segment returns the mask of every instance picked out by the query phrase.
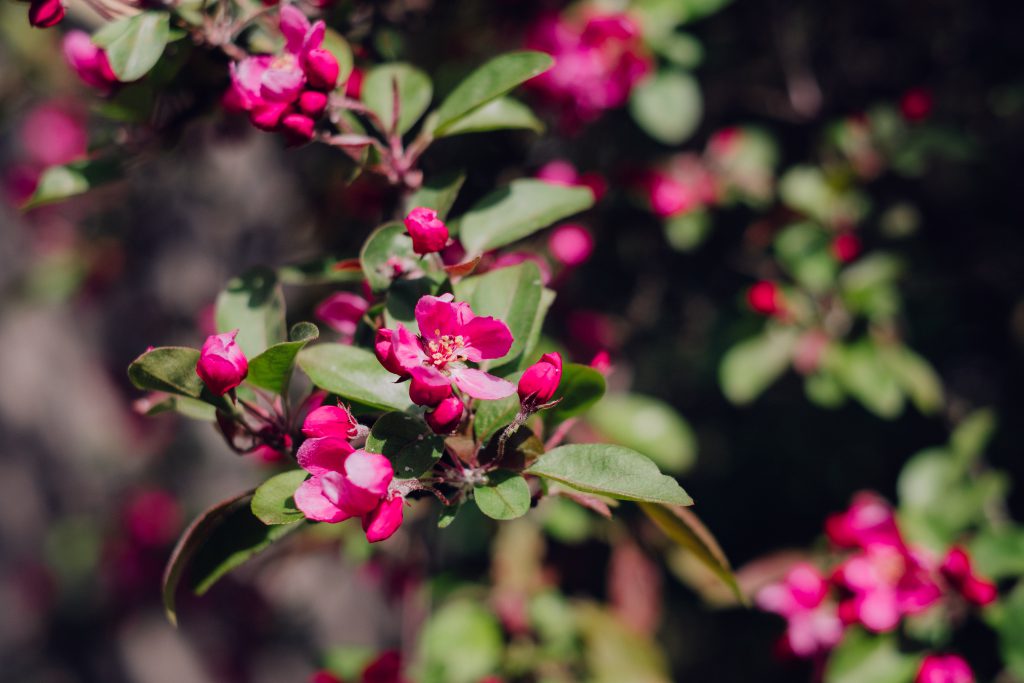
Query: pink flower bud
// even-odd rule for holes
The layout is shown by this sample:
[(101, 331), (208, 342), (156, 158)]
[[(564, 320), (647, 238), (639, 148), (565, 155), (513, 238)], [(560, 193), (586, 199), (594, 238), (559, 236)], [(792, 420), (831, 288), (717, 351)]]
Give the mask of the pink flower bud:
[(330, 91), (336, 87), (340, 69), (337, 59), (329, 50), (318, 48), (309, 51), (306, 55), (304, 61), (304, 70), (308, 82), (311, 87), (322, 90)]
[(29, 21), (31, 25), (37, 28), (48, 28), (56, 25), (65, 17), (65, 9), (62, 0), (33, 0), (29, 12)]
[(357, 68), (353, 68), (347, 79), (345, 86), (345, 96), (352, 99), (360, 99), (362, 84), (364, 76), (362, 69)]
[(449, 241), (449, 232), (447, 227), (437, 216), (437, 211), (423, 207), (417, 207), (412, 210), (405, 219), (404, 223), (412, 239), (414, 252), (421, 255), (441, 251)]
[(409, 396), (413, 403), (422, 406), (435, 406), (445, 399), (452, 395), (451, 385), (447, 382), (440, 384), (432, 384), (414, 376), (411, 381), (409, 391)]
[(288, 107), (287, 103), (265, 102), (261, 101), (254, 104), (250, 112), (250, 121), (255, 127), (268, 132), (272, 132), (277, 130)]
[(314, 133), (315, 122), (309, 117), (304, 114), (296, 113), (285, 114), (281, 121), (281, 128), (291, 145), (300, 145), (312, 140)]
[(910, 122), (919, 122), (928, 118), (932, 112), (933, 106), (933, 97), (931, 91), (925, 88), (914, 88), (905, 92), (901, 98), (900, 103), (900, 109), (904, 119)]
[(248, 371), (247, 359), (235, 340), (238, 333), (238, 329), (218, 335), (209, 336), (202, 347), (196, 371), (211, 392), (219, 396), (236, 387), (244, 380)]
[(784, 310), (784, 301), (781, 292), (775, 283), (768, 281), (761, 281), (752, 286), (747, 293), (747, 304), (755, 312), (764, 315), (776, 315)]
[(836, 259), (842, 263), (847, 263), (854, 260), (861, 252), (862, 247), (860, 239), (855, 235), (851, 233), (844, 233), (837, 236), (833, 241), (831, 246), (832, 252)]
[(298, 105), (299, 109), (305, 114), (311, 118), (316, 119), (323, 115), (328, 103), (328, 95), (323, 92), (315, 90), (304, 90), (299, 97)]
[(404, 506), (404, 499), (400, 496), (396, 495), (390, 499), (381, 500), (375, 508), (362, 516), (362, 524), (368, 542), (373, 543), (385, 540), (395, 533), (403, 522)]
[(914, 683), (974, 683), (975, 679), (973, 672), (965, 660), (956, 655), (946, 655), (930, 654), (923, 659)]
[(578, 224), (564, 224), (554, 230), (548, 240), (548, 248), (554, 258), (563, 265), (571, 267), (580, 265), (588, 260), (594, 249), (594, 241), (592, 236), (586, 228)]
[(407, 371), (403, 367), (396, 356), (392, 341), (394, 331), (386, 328), (380, 328), (377, 332), (375, 338), (375, 354), (378, 360), (385, 369), (394, 374), (404, 377), (408, 375)]
[(351, 343), (353, 337), (360, 321), (369, 309), (369, 300), (350, 292), (338, 292), (333, 294), (319, 304), (316, 308), (315, 313), (317, 317), (340, 334), (344, 343)]
[(391, 463), (385, 456), (363, 450), (355, 450), (346, 457), (340, 471), (328, 472), (320, 476), (324, 495), (333, 505), (351, 515), (362, 515), (372, 511), (386, 494), (394, 473)]
[(518, 391), (521, 402), (525, 405), (536, 405), (548, 403), (553, 397), (559, 385), (562, 373), (562, 360), (559, 353), (547, 353), (542, 356), (539, 362), (532, 365), (527, 369), (519, 380)]
[(464, 406), (461, 400), (455, 396), (450, 396), (439, 403), (435, 409), (426, 413), (424, 419), (435, 434), (450, 434), (457, 428), (462, 418)]
[(334, 405), (325, 405), (317, 408), (309, 413), (303, 424), (302, 430), (305, 435), (312, 438), (327, 437), (337, 437), (345, 439), (350, 439), (356, 436), (358, 432), (358, 423), (349, 411), (343, 407)]
[(110, 90), (119, 82), (110, 65), (106, 53), (92, 42), (91, 38), (87, 33), (77, 30), (71, 30), (65, 36), (62, 45), (65, 59), (70, 67), (84, 83), (92, 87), (105, 92)]

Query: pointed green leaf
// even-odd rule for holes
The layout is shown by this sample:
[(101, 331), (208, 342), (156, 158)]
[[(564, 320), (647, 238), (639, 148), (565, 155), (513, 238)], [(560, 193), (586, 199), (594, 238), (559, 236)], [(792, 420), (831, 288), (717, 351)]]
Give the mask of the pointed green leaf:
[(313, 323), (303, 322), (295, 325), (291, 331), (291, 341), (278, 343), (268, 348), (249, 362), (249, 371), (247, 379), (250, 383), (278, 394), (286, 393), (293, 370), (296, 356), (309, 342), (316, 340), (319, 336), (319, 329)]
[(682, 416), (669, 405), (653, 397), (629, 393), (614, 393), (606, 396), (594, 405), (587, 414), (587, 421), (609, 440), (635, 450), (652, 459), (663, 470), (675, 473), (684, 472), (694, 464), (697, 450), (696, 439), (690, 426)]
[(162, 11), (148, 11), (107, 24), (93, 36), (93, 42), (105, 51), (112, 70), (120, 81), (127, 82), (136, 80), (146, 75), (157, 63), (162, 55), (170, 37), (170, 14)]
[(479, 509), (487, 516), (497, 520), (510, 520), (520, 517), (529, 511), (531, 500), (530, 490), (526, 481), (520, 474), (507, 470), (496, 470), (488, 475), (488, 483), (474, 487), (474, 498)]
[(560, 400), (558, 404), (544, 413), (545, 421), (551, 424), (556, 424), (579, 414), (585, 411), (599, 401), (605, 392), (605, 378), (600, 372), (588, 366), (574, 363), (567, 363), (563, 365), (561, 380), (554, 398)]
[(251, 509), (254, 515), (266, 525), (290, 524), (304, 519), (304, 514), (296, 506), (293, 496), (298, 487), (304, 482), (309, 474), (304, 470), (298, 469), (279, 474), (269, 479), (256, 489), (251, 502)]
[(479, 316), (493, 316), (508, 325), (513, 337), (513, 342), (508, 353), (502, 358), (489, 361), (484, 366), (496, 367), (513, 364), (522, 352), (533, 328), (538, 308), (541, 302), (543, 286), (540, 271), (535, 263), (527, 261), (518, 265), (491, 271), (482, 275), (466, 278), (454, 286), (456, 299), (469, 302), (474, 313)]
[(740, 405), (752, 402), (780, 376), (784, 373), (789, 366), (797, 339), (797, 331), (787, 328), (770, 328), (763, 334), (743, 341), (729, 349), (723, 357), (719, 370), (719, 379), (723, 392), (732, 403)]
[(287, 340), (285, 322), (285, 304), (283, 291), (273, 270), (258, 267), (239, 277), (233, 278), (217, 298), (215, 316), (218, 332), (228, 332), (237, 328), (239, 332), (236, 341), (248, 359), (254, 358), (273, 345)]
[(482, 106), (457, 120), (436, 137), (451, 137), (456, 135), (514, 129), (530, 130), (538, 134), (543, 132), (545, 127), (543, 123), (528, 106), (509, 97), (500, 97)]
[(34, 192), (21, 208), (26, 211), (44, 205), (61, 201), (85, 193), (98, 186), (120, 179), (123, 175), (120, 161), (109, 158), (76, 161), (64, 165), (48, 167), (42, 174)]
[(315, 385), (346, 399), (377, 409), (403, 411), (409, 409), (412, 405), (408, 398), (408, 390), (406, 384), (396, 384), (397, 377), (383, 368), (372, 352), (356, 347), (339, 344), (319, 344), (299, 352), (298, 366), (308, 375)]
[(432, 98), (433, 88), (429, 77), (423, 72), (410, 64), (402, 63), (391, 63), (375, 67), (367, 73), (362, 84), (361, 97), (366, 106), (377, 114), (388, 130), (380, 131), (387, 135), (394, 123), (394, 86), (397, 82), (399, 103), (398, 128), (399, 134), (404, 134), (416, 123), (429, 106)]

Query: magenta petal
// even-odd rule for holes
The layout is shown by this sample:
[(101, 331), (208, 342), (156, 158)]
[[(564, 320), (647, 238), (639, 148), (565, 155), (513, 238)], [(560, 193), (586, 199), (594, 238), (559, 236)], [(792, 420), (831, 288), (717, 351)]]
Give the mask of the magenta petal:
[(261, 97), (260, 91), (263, 76), (273, 59), (268, 56), (257, 56), (244, 59), (231, 65), (231, 79), (238, 89), (245, 97), (249, 107), (253, 106)]
[(325, 21), (320, 20), (313, 24), (304, 37), (302, 48), (302, 52), (306, 53), (314, 49), (320, 48), (324, 40), (326, 29)]
[(331, 523), (335, 523), (348, 519), (351, 515), (331, 503), (324, 495), (320, 479), (314, 476), (301, 484), (294, 494), (294, 500), (296, 505), (308, 519)]
[(504, 398), (516, 393), (516, 385), (508, 381), (489, 374), (480, 370), (465, 368), (452, 373), (453, 381), (461, 391), (475, 398), (489, 400)]
[(263, 74), (260, 93), (263, 98), (272, 102), (291, 102), (296, 99), (305, 83), (305, 77), (303, 71), (295, 64), (283, 67), (271, 67)]
[(303, 44), (310, 29), (310, 23), (303, 13), (292, 5), (282, 5), (279, 14), (279, 27), (286, 42), (285, 51), (296, 55), (301, 51)]
[(392, 336), (392, 351), (399, 365), (406, 371), (410, 371), (414, 368), (421, 367), (426, 358), (419, 341), (407, 328), (399, 323)]
[(348, 455), (352, 453), (354, 449), (345, 439), (336, 437), (325, 437), (321, 438), (310, 438), (303, 442), (296, 455), (298, 464), (313, 475), (321, 475), (331, 472), (341, 472)]
[(513, 337), (507, 325), (503, 322), (492, 317), (475, 317), (463, 327), (462, 334), (467, 337), (469, 346), (465, 349), (468, 359), (474, 362), (478, 362), (483, 359), (491, 359), (500, 358), (507, 354), (513, 342)]
[(401, 526), (403, 519), (404, 499), (398, 495), (389, 500), (382, 501), (371, 511), (362, 516), (362, 523), (367, 539), (370, 543), (378, 542), (389, 538)]
[(458, 310), (448, 297), (436, 297), (427, 295), (422, 297), (418, 302), (415, 308), (415, 317), (421, 334), (424, 338), (431, 339), (446, 335), (456, 335), (462, 333), (457, 318)]
[(345, 475), (346, 506), (362, 508), (361, 512), (365, 512), (375, 506), (378, 500), (386, 494), (394, 473), (393, 468), (388, 458), (382, 455), (358, 449), (346, 460), (344, 469)]

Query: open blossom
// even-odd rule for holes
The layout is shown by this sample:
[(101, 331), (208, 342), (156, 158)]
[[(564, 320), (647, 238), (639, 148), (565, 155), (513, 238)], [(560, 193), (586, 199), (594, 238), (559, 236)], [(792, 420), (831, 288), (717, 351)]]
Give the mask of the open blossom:
[(859, 548), (864, 549), (874, 546), (885, 546), (902, 548), (904, 544), (896, 523), (894, 512), (888, 502), (875, 493), (863, 490), (855, 495), (850, 506), (846, 511), (829, 516), (826, 521), (825, 530), (830, 541), (841, 548)]
[(884, 545), (874, 545), (844, 561), (835, 574), (836, 582), (853, 595), (841, 604), (841, 612), (846, 620), (859, 622), (867, 629), (876, 632), (886, 632), (895, 628), (903, 616), (919, 613), (936, 603), (941, 597), (942, 593), (930, 570), (927, 558), (914, 550)]
[(349, 292), (336, 292), (317, 305), (315, 313), (318, 318), (340, 334), (344, 343), (351, 343), (359, 323), (368, 310), (370, 305), (366, 299), (356, 294)]
[(526, 42), (528, 48), (547, 52), (555, 58), (555, 66), (528, 82), (530, 86), (561, 109), (564, 123), (570, 125), (595, 120), (603, 111), (625, 104), (633, 87), (652, 69), (652, 60), (643, 48), (639, 26), (624, 13), (588, 16), (582, 23), (562, 16), (548, 15), (539, 20), (530, 30)]
[(562, 373), (562, 361), (560, 353), (547, 353), (542, 356), (540, 361), (530, 366), (523, 374), (518, 383), (518, 393), (522, 404), (532, 406), (548, 403), (552, 400), (559, 385)]
[(444, 222), (439, 219), (436, 211), (425, 207), (416, 207), (410, 211), (404, 220), (404, 224), (412, 239), (414, 252), (421, 255), (438, 252), (444, 249), (449, 239), (449, 231)]
[(235, 340), (238, 333), (237, 329), (230, 332), (209, 336), (203, 345), (197, 365), (196, 371), (211, 392), (219, 396), (236, 387), (244, 380), (248, 372), (248, 364), (247, 359)]
[(422, 385), (440, 386), (452, 384), (467, 395), (481, 399), (499, 399), (513, 394), (516, 389), (512, 383), (478, 369), (470, 368), (467, 363), (499, 358), (508, 353), (513, 341), (511, 333), (506, 324), (491, 317), (476, 316), (465, 302), (454, 302), (451, 293), (441, 297), (423, 296), (415, 306), (415, 316), (420, 334), (416, 336), (401, 324), (389, 334), (379, 335), (376, 347), (378, 358), (385, 357), (382, 363), (390, 370), (399, 369)]
[(799, 563), (792, 568), (781, 583), (766, 586), (756, 595), (756, 604), (762, 609), (778, 614), (787, 620), (787, 628), (784, 641), (788, 650), (799, 657), (808, 658), (827, 651), (836, 645), (842, 637), (843, 625), (837, 613), (835, 604), (827, 601), (828, 586), (824, 578), (816, 568), (806, 563)]
[(110, 65), (105, 51), (93, 43), (91, 37), (85, 32), (78, 30), (72, 30), (65, 35), (62, 46), (65, 59), (70, 67), (84, 83), (103, 92), (110, 92), (119, 82)]
[(973, 672), (965, 660), (957, 655), (950, 655), (929, 654), (923, 660), (913, 683), (974, 683), (975, 679)]

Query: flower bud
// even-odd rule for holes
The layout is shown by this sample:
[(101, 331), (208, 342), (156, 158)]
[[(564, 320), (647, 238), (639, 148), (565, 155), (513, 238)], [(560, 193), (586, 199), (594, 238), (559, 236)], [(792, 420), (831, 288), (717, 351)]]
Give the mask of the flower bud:
[(407, 373), (396, 357), (392, 342), (393, 330), (385, 328), (382, 328), (377, 331), (374, 344), (376, 357), (383, 367), (393, 374), (399, 375), (405, 377)]
[(405, 226), (412, 238), (414, 252), (421, 255), (441, 251), (449, 240), (449, 230), (442, 221), (438, 219), (436, 211), (423, 207), (417, 207), (412, 210), (404, 220)]
[(998, 592), (995, 584), (976, 574), (973, 569), (970, 557), (962, 547), (954, 546), (947, 554), (942, 563), (940, 570), (943, 576), (951, 586), (963, 596), (969, 603), (980, 606), (988, 605), (998, 597)]
[(322, 90), (330, 91), (336, 87), (340, 69), (338, 62), (332, 53), (325, 49), (319, 48), (308, 51), (304, 61), (304, 71), (308, 82), (311, 87)]
[(345, 84), (345, 96), (352, 99), (361, 99), (361, 94), (362, 84), (364, 76), (363, 70), (357, 67), (354, 67), (348, 77)]
[(347, 439), (355, 437), (358, 433), (358, 423), (348, 410), (343, 407), (334, 405), (325, 405), (317, 408), (309, 413), (303, 424), (302, 430), (305, 435), (312, 438), (327, 437), (336, 437)]
[(450, 434), (457, 428), (462, 418), (464, 406), (461, 400), (455, 396), (450, 396), (439, 403), (434, 410), (426, 412), (424, 419), (435, 434)]
[(316, 316), (341, 335), (343, 343), (351, 343), (359, 323), (370, 307), (369, 300), (351, 292), (336, 292), (316, 306), (315, 312)]
[(202, 347), (196, 369), (197, 373), (212, 393), (219, 396), (236, 387), (244, 380), (248, 371), (247, 359), (235, 340), (238, 333), (237, 329), (227, 333), (209, 336)]
[(385, 456), (363, 450), (356, 450), (346, 456), (341, 471), (326, 472), (321, 477), (324, 496), (334, 505), (351, 515), (361, 515), (371, 512), (386, 494), (394, 473), (391, 463)]
[(83, 82), (92, 87), (105, 92), (111, 90), (118, 82), (104, 50), (93, 44), (90, 36), (83, 31), (72, 30), (65, 35), (62, 46), (65, 59), (69, 66)]
[(764, 315), (775, 315), (781, 312), (784, 308), (782, 295), (778, 287), (775, 283), (768, 281), (761, 281), (752, 286), (747, 293), (747, 302), (750, 308), (755, 312)]
[(285, 115), (281, 121), (281, 129), (291, 145), (300, 145), (310, 141), (313, 137), (315, 124), (312, 118), (300, 113), (291, 113)]
[(253, 105), (250, 114), (250, 121), (255, 127), (268, 132), (273, 132), (278, 128), (284, 115), (288, 108), (287, 104), (283, 103), (265, 102), (261, 101)]
[(922, 121), (928, 118), (931, 114), (934, 100), (931, 91), (925, 88), (914, 88), (905, 92), (900, 100), (900, 110), (905, 120), (914, 123)]
[(922, 661), (914, 683), (974, 683), (975, 679), (973, 672), (967, 662), (957, 655), (946, 655), (930, 654)]
[(31, 25), (37, 28), (48, 28), (54, 26), (64, 18), (65, 14), (65, 9), (62, 0), (33, 0), (29, 10), (29, 21)]
[(404, 499), (400, 496), (396, 495), (389, 499), (381, 500), (375, 508), (362, 516), (362, 524), (368, 542), (373, 543), (385, 540), (395, 533), (403, 521), (404, 509)]
[(855, 235), (851, 233), (844, 233), (835, 237), (832, 243), (832, 252), (836, 259), (842, 263), (847, 263), (854, 260), (861, 252), (861, 243), (859, 238)]
[(556, 353), (543, 354), (540, 361), (530, 366), (523, 374), (519, 381), (518, 392), (521, 402), (525, 405), (536, 405), (548, 403), (552, 400), (560, 382), (562, 371), (562, 360), (560, 354)]
[(323, 92), (315, 90), (306, 90), (301, 93), (298, 102), (298, 107), (303, 113), (312, 118), (316, 119), (323, 115), (328, 103), (328, 95)]
[(586, 228), (578, 224), (564, 224), (553, 231), (548, 240), (548, 248), (554, 258), (564, 266), (577, 266), (587, 261), (594, 249), (594, 241), (592, 236)]
[(409, 396), (413, 403), (420, 406), (435, 406), (445, 399), (452, 395), (451, 385), (446, 382), (440, 385), (434, 384), (430, 384), (414, 376), (411, 381), (409, 389)]

